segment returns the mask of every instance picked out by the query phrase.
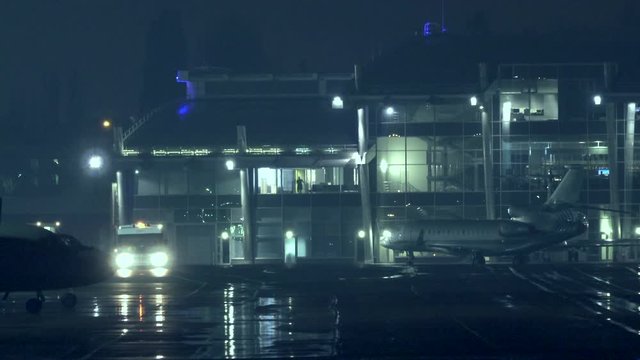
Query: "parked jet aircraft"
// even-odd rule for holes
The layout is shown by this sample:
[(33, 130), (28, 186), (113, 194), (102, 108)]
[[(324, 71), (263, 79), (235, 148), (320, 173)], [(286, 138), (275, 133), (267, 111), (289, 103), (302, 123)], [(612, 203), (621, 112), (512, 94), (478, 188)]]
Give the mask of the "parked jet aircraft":
[[(41, 309), (44, 301), (43, 290), (64, 289), (87, 285), (102, 281), (112, 276), (113, 272), (108, 256), (94, 248), (85, 246), (72, 236), (54, 233), (37, 226), (0, 224), (0, 290), (5, 292), (3, 300), (7, 299), (10, 292), (36, 291), (36, 297), (29, 299), (26, 303), (26, 309), (31, 313), (38, 313)], [(74, 307), (77, 300), (75, 294), (68, 293), (61, 297), (62, 305), (69, 308)]]
[(527, 263), (529, 253), (560, 243), (584, 233), (588, 227), (587, 217), (574, 204), (578, 201), (582, 180), (582, 169), (569, 169), (559, 185), (546, 202), (539, 208), (522, 208), (512, 207), (508, 209), (510, 220), (427, 220), (408, 222), (385, 228), (381, 231), (381, 245), (390, 249), (407, 252), (411, 263), (414, 257), (413, 252), (418, 251), (438, 252), (461, 256), (471, 256), (473, 264), (485, 264), (485, 256), (512, 255), (514, 264)]

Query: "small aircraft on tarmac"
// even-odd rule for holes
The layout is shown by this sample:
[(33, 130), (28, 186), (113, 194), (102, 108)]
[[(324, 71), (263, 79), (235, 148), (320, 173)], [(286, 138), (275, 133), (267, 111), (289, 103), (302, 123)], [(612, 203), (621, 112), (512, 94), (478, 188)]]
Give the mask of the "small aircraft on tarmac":
[[(69, 235), (55, 233), (40, 227), (32, 225), (17, 225), (1, 223), (0, 228), (0, 291), (4, 292), (3, 300), (6, 300), (11, 292), (22, 292), (35, 291), (37, 296), (26, 301), (26, 310), (31, 313), (39, 313), (45, 299), (42, 290), (48, 290), (65, 289), (93, 284), (107, 279), (112, 276), (114, 271), (111, 265), (109, 256), (94, 248), (82, 245), (78, 240)], [(68, 308), (73, 308), (78, 300), (73, 293), (68, 293), (60, 298), (62, 305)]]
[(391, 225), (380, 232), (381, 245), (389, 249), (407, 252), (411, 264), (414, 258), (414, 251), (422, 251), (446, 253), (459, 256), (471, 256), (473, 264), (485, 264), (485, 256), (497, 256), (508, 255), (513, 257), (513, 264), (525, 264), (530, 253), (568, 240), (584, 233), (588, 227), (587, 217), (575, 204), (579, 198), (583, 175), (582, 169), (570, 168), (556, 189), (542, 206), (537, 208), (525, 208), (511, 207), (507, 210), (511, 218), (507, 220), (420, 220)]

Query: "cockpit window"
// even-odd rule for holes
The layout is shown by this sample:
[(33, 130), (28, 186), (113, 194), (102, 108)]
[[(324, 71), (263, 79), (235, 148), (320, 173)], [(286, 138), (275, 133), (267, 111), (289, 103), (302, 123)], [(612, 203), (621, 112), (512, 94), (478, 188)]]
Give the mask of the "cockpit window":
[(72, 236), (71, 235), (63, 234), (57, 234), (58, 241), (64, 246), (75, 248), (77, 248), (84, 247), (81, 242)]

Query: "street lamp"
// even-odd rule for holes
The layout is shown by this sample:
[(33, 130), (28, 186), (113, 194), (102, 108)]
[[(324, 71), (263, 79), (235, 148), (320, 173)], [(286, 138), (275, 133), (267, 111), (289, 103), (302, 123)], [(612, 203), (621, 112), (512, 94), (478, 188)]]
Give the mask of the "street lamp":
[(386, 106), (385, 113), (387, 116), (391, 116), (395, 114), (395, 110), (392, 106), (388, 106), (387, 108)]
[(601, 95), (596, 95), (593, 97), (593, 101), (596, 106), (597, 106), (601, 105), (602, 101), (602, 99)]
[(110, 119), (104, 119), (102, 123), (102, 127), (105, 129), (107, 129), (111, 128), (112, 124), (112, 123)]
[(335, 109), (343, 109), (344, 105), (344, 103), (341, 97), (339, 96), (334, 96), (332, 102), (332, 108)]
[(89, 158), (88, 163), (89, 169), (93, 169), (97, 170), (102, 168), (104, 164), (104, 159), (99, 155), (93, 155)]
[(470, 96), (470, 105), (473, 106), (477, 106), (478, 102), (478, 100), (476, 96), (472, 96), (471, 98)]
[(235, 167), (235, 162), (232, 160), (227, 160), (225, 163), (226, 168), (230, 171), (234, 169)]

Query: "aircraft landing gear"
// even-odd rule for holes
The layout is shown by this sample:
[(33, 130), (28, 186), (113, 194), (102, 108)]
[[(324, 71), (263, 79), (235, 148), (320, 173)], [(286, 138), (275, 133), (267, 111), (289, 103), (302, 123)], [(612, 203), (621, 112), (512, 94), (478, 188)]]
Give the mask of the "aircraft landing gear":
[[(38, 291), (35, 298), (29, 299), (26, 303), (26, 309), (28, 313), (34, 314), (38, 314), (42, 309), (43, 303), (45, 302), (45, 298), (42, 292)], [(77, 298), (75, 294), (71, 293), (67, 293), (60, 298), (60, 301), (63, 307), (70, 309), (70, 308), (74, 308), (77, 302)]]
[(77, 302), (77, 298), (75, 294), (71, 293), (68, 293), (64, 295), (59, 299), (64, 307), (69, 309), (74, 308)]
[(37, 314), (41, 311), (43, 302), (38, 298), (30, 298), (26, 303), (26, 309), (29, 313), (33, 314)]
[(42, 292), (43, 291), (38, 290), (36, 296), (37, 299), (42, 303), (46, 302), (45, 301), (45, 298)]
[(515, 256), (514, 256), (512, 261), (513, 265), (523, 265), (528, 263), (529, 261), (529, 257), (526, 255), (517, 255)]
[(475, 265), (485, 265), (485, 257), (478, 253), (474, 253), (473, 255), (472, 253), (472, 264)]
[(36, 297), (34, 298), (29, 299), (26, 303), (26, 309), (29, 313), (33, 314), (37, 314), (41, 311), (43, 303), (45, 302), (45, 298), (42, 292), (43, 291), (38, 290), (36, 294)]

